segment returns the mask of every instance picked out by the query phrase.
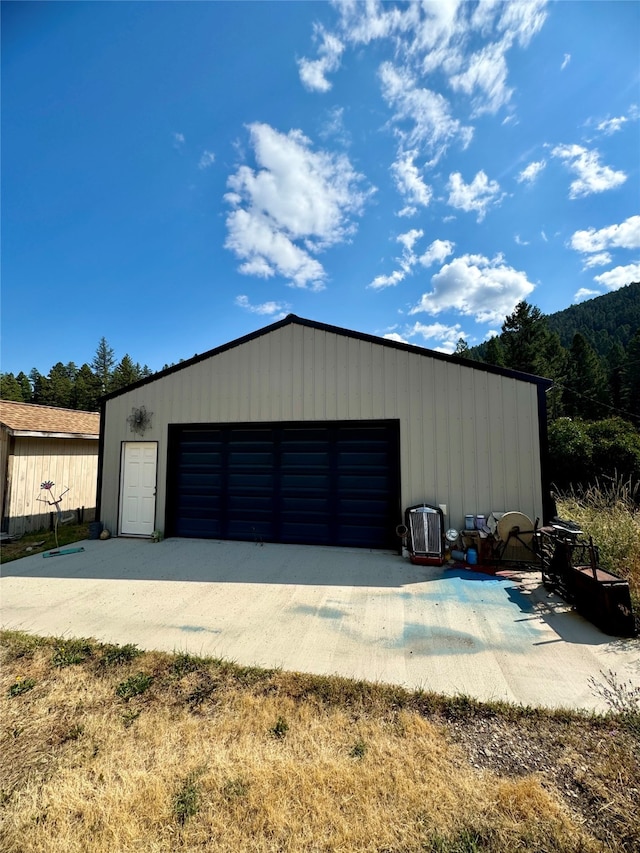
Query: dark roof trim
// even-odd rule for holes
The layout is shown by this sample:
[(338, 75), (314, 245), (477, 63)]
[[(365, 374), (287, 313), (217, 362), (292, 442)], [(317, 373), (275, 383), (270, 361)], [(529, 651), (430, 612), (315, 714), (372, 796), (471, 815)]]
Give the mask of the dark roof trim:
[(470, 360), (458, 356), (445, 354), (422, 347), (395, 341), (299, 317), (290, 313), (283, 319), (260, 329), (154, 374), (104, 396), (102, 400), (106, 401), (117, 397), (217, 355), (289, 325), (294, 324), (408, 352), (430, 358), (460, 365), (464, 367), (531, 383), (547, 388), (553, 385), (551, 380), (526, 373)]

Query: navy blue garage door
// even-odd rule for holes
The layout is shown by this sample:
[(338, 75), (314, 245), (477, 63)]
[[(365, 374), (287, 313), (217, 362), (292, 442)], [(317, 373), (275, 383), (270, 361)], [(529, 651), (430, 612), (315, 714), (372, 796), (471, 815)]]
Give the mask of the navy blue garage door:
[(397, 421), (354, 421), (334, 423), (170, 425), (166, 533), (173, 536), (292, 543), (321, 544), (376, 548), (398, 548), (395, 528), (401, 518), (399, 495), (399, 426)]

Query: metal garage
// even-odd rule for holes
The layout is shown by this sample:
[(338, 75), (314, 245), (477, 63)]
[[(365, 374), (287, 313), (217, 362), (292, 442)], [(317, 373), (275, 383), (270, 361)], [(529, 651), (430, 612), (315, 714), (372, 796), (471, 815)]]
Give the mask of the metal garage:
[(169, 430), (167, 534), (185, 537), (388, 548), (398, 545), (394, 531), (400, 512), (399, 479), (399, 422), (362, 421), (325, 423), (172, 425)]
[(102, 400), (98, 498), (99, 519), (116, 535), (151, 537), (155, 531), (174, 536), (388, 548), (397, 548), (396, 526), (403, 521), (404, 508), (424, 502), (444, 506), (447, 525), (460, 528), (467, 514), (518, 510), (532, 519), (551, 517), (546, 472), (546, 391), (551, 384), (544, 379), (289, 315), (284, 319), (183, 362), (107, 396)]

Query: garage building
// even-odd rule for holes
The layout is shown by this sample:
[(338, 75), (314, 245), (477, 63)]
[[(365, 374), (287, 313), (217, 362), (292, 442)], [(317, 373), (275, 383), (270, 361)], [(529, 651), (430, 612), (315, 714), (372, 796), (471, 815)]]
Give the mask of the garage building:
[(115, 535), (150, 536), (157, 530), (168, 536), (385, 548), (398, 548), (397, 528), (406, 507), (425, 502), (446, 507), (446, 524), (459, 527), (467, 514), (515, 510), (545, 521), (551, 511), (546, 475), (546, 390), (551, 386), (548, 380), (289, 315), (283, 320), (165, 370), (105, 397), (102, 403), (98, 487), (99, 518)]

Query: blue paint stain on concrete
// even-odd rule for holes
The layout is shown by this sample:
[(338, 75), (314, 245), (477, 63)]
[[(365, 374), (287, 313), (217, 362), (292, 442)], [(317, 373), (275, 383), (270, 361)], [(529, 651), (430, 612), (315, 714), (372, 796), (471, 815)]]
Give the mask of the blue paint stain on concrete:
[(214, 629), (209, 629), (202, 626), (183, 625), (179, 626), (179, 630), (186, 632), (195, 633), (206, 632), (216, 634), (220, 634), (222, 631)]
[(403, 648), (407, 654), (426, 656), (459, 654), (464, 653), (476, 653), (482, 650), (483, 645), (479, 638), (466, 632), (450, 630), (431, 626), (419, 623), (406, 623), (402, 635), (384, 644), (389, 648)]
[(342, 619), (345, 614), (345, 612), (339, 608), (326, 606), (316, 607), (309, 605), (300, 604), (291, 609), (295, 612), (304, 615), (318, 616), (322, 618), (331, 620)]

